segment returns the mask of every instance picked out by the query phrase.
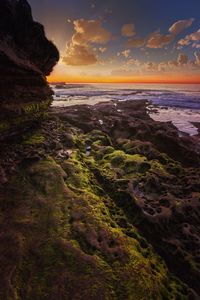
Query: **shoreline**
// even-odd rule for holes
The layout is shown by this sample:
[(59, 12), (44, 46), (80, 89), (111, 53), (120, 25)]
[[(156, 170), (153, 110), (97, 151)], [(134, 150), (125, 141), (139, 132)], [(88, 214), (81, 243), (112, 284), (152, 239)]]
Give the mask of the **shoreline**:
[[(151, 103), (153, 102), (145, 99), (140, 99), (138, 100), (128, 100), (131, 101), (148, 101), (149, 105), (147, 107), (148, 112), (151, 118), (156, 121), (165, 122), (170, 122), (177, 127), (178, 131), (179, 129), (180, 134), (185, 134), (191, 136), (197, 137), (198, 135), (198, 125), (200, 122), (200, 120), (195, 122), (194, 120), (190, 120), (186, 121), (187, 118), (186, 118), (189, 110), (192, 111), (191, 109), (178, 107), (170, 107), (153, 104)], [(107, 100), (98, 102), (98, 99), (96, 102), (94, 99), (86, 101), (86, 103), (82, 104), (81, 102), (85, 100), (68, 100), (64, 99), (56, 100), (54, 98), (54, 100), (51, 107), (55, 108), (59, 107), (61, 108), (73, 106), (90, 105), (98, 105), (99, 103), (103, 103), (107, 102)], [(179, 118), (181, 114), (182, 111), (183, 115), (182, 118), (184, 122), (187, 122), (186, 127), (190, 124), (191, 129), (186, 130), (186, 128), (184, 131), (184, 125), (180, 126), (176, 126), (176, 119), (175, 117), (173, 118), (166, 114), (170, 111), (173, 112), (179, 112)], [(200, 110), (194, 109), (194, 112), (199, 110), (199, 117), (200, 115)], [(110, 100), (111, 103), (116, 101), (117, 102), (116, 100)], [(120, 102), (126, 101), (127, 100), (120, 101), (119, 99), (119, 103)], [(59, 105), (58, 104), (59, 102), (63, 104)], [(163, 114), (164, 110), (166, 113)], [(86, 98), (87, 100), (87, 96), (85, 96)], [(74, 102), (76, 103), (71, 103)], [(180, 123), (180, 118), (179, 121)]]
[[(25, 134), (22, 139), (2, 143), (0, 159), (1, 172), (0, 198), (14, 201), (17, 210), (13, 209), (12, 218), (7, 225), (7, 231), (17, 235), (20, 227), (26, 236), (33, 235), (31, 247), (44, 259), (49, 259), (44, 250), (35, 250), (36, 245), (45, 238), (47, 244), (56, 242), (49, 232), (43, 232), (45, 228), (41, 224), (45, 219), (45, 212), (50, 204), (52, 208), (46, 221), (50, 230), (61, 232), (67, 226), (63, 236), (56, 235), (57, 249), (68, 249), (69, 255), (74, 257), (78, 250), (80, 263), (84, 264), (83, 255), (90, 255), (90, 260), (95, 255), (112, 266), (111, 273), (114, 277), (118, 272), (114, 263), (120, 265), (121, 277), (124, 273), (124, 264), (129, 271), (127, 275), (130, 281), (136, 276), (131, 267), (131, 260), (138, 260), (146, 269), (152, 258), (159, 267), (152, 282), (152, 271), (148, 270), (148, 277), (155, 295), (154, 285), (160, 276), (165, 278), (165, 287), (157, 288), (156, 293), (173, 293), (168, 291), (170, 283), (174, 285), (175, 289), (193, 299), (200, 293), (198, 272), (195, 266), (198, 262), (195, 249), (200, 246), (196, 238), (198, 228), (200, 205), (198, 201), (199, 181), (200, 151), (193, 137), (179, 137), (177, 130), (172, 124), (156, 122), (149, 117), (146, 108), (146, 101), (128, 101), (118, 103), (114, 102), (100, 103), (93, 106), (86, 105), (63, 108), (50, 108), (49, 115), (41, 124)], [(98, 278), (96, 268), (101, 268), (96, 260), (93, 264), (92, 278)], [(58, 207), (65, 211), (67, 205), (69, 209), (64, 223), (59, 223), (63, 217)], [(36, 224), (35, 232), (26, 224), (25, 219)], [(182, 230), (193, 228), (194, 234), (183, 235)], [(29, 215), (29, 202), (35, 212), (33, 216)], [(85, 281), (84, 286), (90, 295), (90, 288)], [(126, 291), (126, 280), (120, 283)], [(192, 247), (188, 249), (188, 243), (192, 238)], [(54, 212), (59, 213), (59, 219), (55, 219)], [(134, 258), (129, 244), (136, 253)], [(82, 277), (75, 268), (77, 278)], [(167, 264), (162, 272), (161, 264)], [(145, 292), (145, 283), (140, 282)], [(35, 195), (33, 204), (30, 196)], [(58, 264), (62, 259), (56, 256)], [(74, 293), (77, 286), (76, 281), (73, 289)], [(68, 264), (66, 269), (72, 271)], [(8, 247), (6, 240), (3, 246)], [(0, 201), (0, 207), (5, 203)], [(108, 245), (110, 239), (114, 242)], [(139, 244), (135, 249), (134, 243)], [(7, 218), (7, 211), (3, 216)], [(19, 225), (15, 226), (16, 219)], [(50, 272), (56, 276), (55, 271)], [(62, 264), (67, 265), (66, 260)]]

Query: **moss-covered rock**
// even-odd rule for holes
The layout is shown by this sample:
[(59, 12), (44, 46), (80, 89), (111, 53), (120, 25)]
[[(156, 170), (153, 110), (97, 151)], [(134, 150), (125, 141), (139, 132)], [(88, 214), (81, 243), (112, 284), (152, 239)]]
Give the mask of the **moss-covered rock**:
[[(200, 197), (198, 192), (199, 180), (197, 169), (184, 167), (181, 163), (158, 151), (155, 146), (133, 136), (117, 138), (105, 128), (105, 132), (93, 128), (86, 132), (77, 127), (69, 125), (69, 119), (59, 119), (57, 115), (51, 117), (39, 127), (26, 134), (18, 144), (14, 143), (10, 148), (3, 144), (0, 163), (2, 167), (1, 173), (6, 175), (6, 183), (1, 184), (0, 193), (0, 233), (0, 260), (1, 266), (0, 275), (0, 298), (25, 300), (70, 299), (139, 299), (195, 299), (195, 293), (192, 288), (198, 293), (199, 264), (198, 259), (198, 230)], [(92, 148), (89, 153), (85, 150), (88, 145)], [(14, 171), (11, 170), (11, 164), (15, 166)], [(15, 158), (10, 162), (11, 157)]]

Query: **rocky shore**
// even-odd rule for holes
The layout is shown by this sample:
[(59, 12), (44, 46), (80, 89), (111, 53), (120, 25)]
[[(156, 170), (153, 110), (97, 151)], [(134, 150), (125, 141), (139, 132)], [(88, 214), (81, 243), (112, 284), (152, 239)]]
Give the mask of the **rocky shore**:
[(115, 102), (97, 104), (93, 106), (77, 106), (65, 108), (52, 108), (46, 120), (23, 136), (12, 141), (4, 141), (1, 146), (0, 164), (1, 168), (0, 206), (1, 210), (1, 250), (0, 254), (1, 268), (1, 287), (0, 294), (3, 299), (168, 299), (199, 299), (199, 248), (200, 244), (199, 233), (200, 200), (199, 163), (198, 145), (190, 138), (180, 138), (176, 129), (170, 124), (155, 122), (147, 114), (145, 101), (119, 103)]
[(199, 179), (200, 151), (199, 137), (179, 136), (177, 129), (170, 123), (162, 123), (154, 121), (149, 117), (146, 101), (120, 102), (101, 103), (93, 106), (84, 105), (65, 108), (55, 108), (49, 107), (52, 101), (51, 92), (45, 77), (52, 69), (60, 57), (54, 45), (46, 39), (42, 25), (33, 21), (30, 7), (26, 0), (2, 0), (0, 6), (0, 134), (1, 145), (0, 150), (0, 299), (7, 300), (89, 300), (96, 299), (100, 300), (183, 299), (200, 299), (200, 183)]

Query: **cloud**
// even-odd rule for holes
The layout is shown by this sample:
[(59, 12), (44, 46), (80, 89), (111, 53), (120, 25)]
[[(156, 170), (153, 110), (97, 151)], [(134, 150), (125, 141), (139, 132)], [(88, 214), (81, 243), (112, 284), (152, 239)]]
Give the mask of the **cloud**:
[(179, 53), (177, 59), (178, 60), (168, 61), (168, 66), (173, 69), (176, 68), (178, 69), (178, 67), (180, 71), (184, 69), (188, 71), (189, 70), (199, 69), (200, 65), (200, 53), (198, 52), (194, 52), (194, 58), (196, 59), (190, 60), (189, 58), (186, 54), (182, 53)]
[(126, 58), (128, 58), (130, 54), (131, 51), (128, 49), (123, 51), (122, 50), (121, 55), (124, 56)]
[(75, 39), (73, 40), (79, 40), (87, 42), (98, 43), (103, 44), (108, 42), (111, 38), (111, 33), (102, 27), (101, 21), (99, 20), (90, 20), (80, 19), (74, 21), (74, 29), (76, 32), (73, 38)]
[(190, 44), (190, 39), (186, 37), (185, 38), (178, 41), (178, 45), (182, 46), (186, 46)]
[(157, 67), (156, 63), (152, 62), (146, 62), (148, 63), (144, 63), (144, 69), (147, 71), (154, 71), (158, 68)]
[(190, 40), (193, 41), (200, 41), (200, 28), (198, 31), (193, 33), (189, 35)]
[(168, 74), (168, 76), (171, 74), (189, 74), (190, 72), (199, 71), (200, 69), (200, 52), (194, 52), (194, 58), (190, 60), (188, 56), (187, 55), (183, 53), (179, 53), (176, 59), (175, 60), (163, 61), (159, 62), (149, 61), (146, 62), (140, 61), (136, 59), (130, 58), (132, 59), (127, 59), (126, 63), (121, 67), (123, 68), (116, 69), (111, 72), (111, 75), (116, 76), (126, 76), (143, 75), (141, 76), (148, 75), (155, 75), (164, 74), (162, 73)]
[(167, 61), (169, 62), (167, 63), (170, 68), (173, 68), (178, 67), (178, 63), (177, 60), (169, 60), (171, 61)]
[[(167, 45), (174, 41), (175, 37), (185, 29), (186, 29), (191, 26), (194, 20), (195, 19), (188, 19), (186, 20), (180, 20), (174, 23), (169, 29), (169, 33), (165, 34), (162, 34), (158, 32), (153, 33), (149, 38), (146, 46), (149, 48), (162, 48)], [(188, 43), (189, 42), (185, 40), (181, 40), (180, 45), (184, 45)]]
[(145, 39), (141, 38), (132, 38), (134, 39), (129, 39), (127, 43), (127, 47), (139, 48), (140, 47), (144, 46), (145, 42)]
[(98, 51), (99, 50), (102, 54), (103, 53), (108, 49), (105, 47), (99, 47)]
[[(74, 29), (74, 33), (70, 42), (67, 48), (66, 54), (63, 60), (66, 64), (75, 66), (82, 65), (89, 65), (97, 63), (97, 57), (94, 50), (92, 48), (92, 44), (106, 44), (111, 38), (111, 33), (102, 27), (102, 24), (100, 20), (90, 20), (81, 19), (73, 21)], [(107, 49), (104, 47), (99, 47), (99, 51), (103, 53)]]
[(196, 43), (200, 42), (200, 28), (198, 31), (194, 32), (189, 35), (188, 35), (184, 38), (180, 40), (179, 40), (178, 44), (182, 46), (186, 46), (190, 44), (195, 42)]
[(194, 48), (199, 49), (200, 48), (200, 44), (197, 44), (195, 43), (191, 46)]
[(162, 48), (166, 45), (172, 42), (174, 39), (175, 38), (174, 35), (170, 34), (163, 35), (163, 34), (158, 33), (154, 33), (149, 39), (147, 42), (147, 47), (150, 48)]
[(91, 65), (96, 63), (97, 61), (97, 59), (94, 53), (91, 48), (87, 45), (70, 44), (70, 45), (67, 51), (67, 55), (63, 58), (63, 62), (64, 62), (68, 65), (76, 66)]
[(129, 66), (131, 65), (134, 66), (132, 65), (136, 66), (140, 66), (141, 64), (141, 62), (139, 60), (131, 58), (132, 59), (128, 59), (126, 63), (126, 65), (130, 65)]
[(131, 23), (129, 24), (124, 24), (121, 29), (121, 32), (122, 36), (131, 37), (135, 35), (136, 34), (135, 29), (135, 25)]
[(191, 19), (185, 20), (180, 20), (176, 22), (169, 28), (169, 32), (172, 34), (176, 35), (183, 31), (184, 30), (191, 26), (194, 21), (194, 20), (192, 17)]
[(198, 66), (200, 66), (200, 53), (198, 52), (194, 52), (195, 60), (195, 64)]
[(188, 62), (188, 56), (186, 54), (180, 53), (178, 56), (177, 63), (178, 61), (178, 65), (182, 66), (187, 64)]

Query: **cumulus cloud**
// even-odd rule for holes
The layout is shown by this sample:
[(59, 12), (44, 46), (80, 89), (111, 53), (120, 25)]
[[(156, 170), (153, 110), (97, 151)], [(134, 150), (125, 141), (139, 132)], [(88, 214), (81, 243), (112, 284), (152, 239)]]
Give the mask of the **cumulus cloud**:
[(187, 64), (189, 59), (188, 60), (188, 56), (186, 54), (180, 53), (178, 56), (177, 63), (178, 61), (178, 65), (182, 66)]
[(189, 35), (191, 41), (200, 41), (200, 28), (198, 31), (193, 33)]
[(107, 48), (105, 47), (99, 47), (99, 51), (102, 53), (106, 52)]
[(186, 37), (178, 41), (178, 45), (182, 46), (186, 46), (190, 44), (190, 39)]
[(69, 65), (76, 66), (81, 66), (95, 64), (97, 61), (97, 59), (94, 53), (91, 48), (87, 45), (71, 44), (70, 45), (67, 51), (67, 55), (63, 58), (63, 62), (64, 62)]
[(135, 35), (136, 34), (135, 31), (135, 25), (131, 23), (129, 24), (124, 24), (121, 29), (121, 32), (122, 36), (131, 37)]
[(132, 59), (127, 59), (127, 62), (123, 65), (121, 69), (116, 69), (112, 71), (112, 75), (119, 76), (133, 76), (137, 74), (143, 76), (148, 74), (149, 75), (155, 75), (162, 74), (164, 73), (169, 75), (171, 74), (175, 74), (179, 73), (181, 74), (185, 72), (186, 73), (197, 71), (200, 71), (200, 52), (195, 51), (193, 59), (189, 59), (187, 55), (183, 53), (179, 53), (176, 59), (175, 60), (163, 61), (159, 62), (149, 61), (146, 62), (140, 61), (136, 59), (130, 58)]
[(169, 28), (169, 32), (172, 34), (176, 35), (183, 31), (184, 30), (191, 26), (194, 21), (193, 17), (192, 19), (184, 20), (180, 20), (176, 22)]
[(188, 35), (184, 38), (180, 40), (179, 40), (178, 44), (182, 46), (186, 46), (192, 43), (198, 44), (199, 41), (200, 43), (200, 28), (198, 31), (194, 32), (189, 35)]
[(141, 64), (141, 62), (137, 59), (130, 58), (132, 59), (128, 59), (126, 63), (126, 65), (130, 65), (128, 66), (132, 65), (133, 67), (133, 65), (136, 66), (140, 66)]
[[(195, 19), (189, 19), (185, 20), (180, 20), (174, 23), (169, 29), (167, 34), (162, 34), (158, 32), (153, 33), (149, 38), (146, 46), (149, 48), (162, 48), (167, 45), (174, 41), (174, 40), (178, 34), (182, 32), (185, 28), (186, 29), (191, 26), (194, 20)], [(189, 42), (185, 40), (181, 40), (180, 45), (184, 45), (188, 43)]]
[(154, 71), (158, 68), (157, 67), (156, 63), (152, 62), (148, 62), (144, 63), (144, 67), (143, 65), (144, 69), (146, 69), (148, 71)]
[(198, 52), (194, 52), (195, 60), (196, 65), (199, 66), (200, 66), (200, 53)]
[(152, 35), (147, 42), (147, 47), (150, 48), (162, 48), (166, 45), (167, 45), (173, 41), (174, 39), (174, 35), (170, 34), (168, 34), (164, 35), (159, 33), (156, 33)]
[[(106, 44), (111, 38), (111, 33), (102, 27), (102, 24), (100, 20), (90, 20), (80, 19), (73, 22), (75, 32), (72, 37), (70, 44), (68, 45), (66, 55), (63, 60), (66, 64), (75, 66), (82, 65), (89, 65), (97, 63), (97, 58), (91, 46), (93, 44)], [(100, 52), (105, 52), (106, 48), (104, 47), (99, 48)]]
[(100, 20), (90, 20), (80, 19), (74, 21), (74, 29), (76, 32), (74, 38), (75, 39), (87, 42), (97, 43), (104, 44), (102, 43), (106, 43), (110, 40), (111, 36), (110, 32), (103, 28)]
[(180, 70), (178, 71), (187, 70), (187, 71), (190, 70), (199, 69), (200, 65), (200, 53), (198, 52), (194, 52), (194, 59), (191, 59), (191, 61), (187, 55), (183, 53), (179, 53), (177, 59), (175, 60), (171, 60), (167, 62), (166, 63), (166, 68), (167, 70), (174, 69)]
[(122, 50), (121, 55), (124, 56), (126, 58), (128, 58), (130, 54), (130, 50), (128, 49), (123, 51)]
[(141, 38), (132, 38), (134, 39), (129, 39), (127, 43), (128, 48), (129, 47), (138, 48), (144, 46), (145, 42), (145, 39)]
[(178, 67), (178, 63), (177, 60), (171, 60), (167, 62), (167, 63), (170, 68), (173, 68)]

